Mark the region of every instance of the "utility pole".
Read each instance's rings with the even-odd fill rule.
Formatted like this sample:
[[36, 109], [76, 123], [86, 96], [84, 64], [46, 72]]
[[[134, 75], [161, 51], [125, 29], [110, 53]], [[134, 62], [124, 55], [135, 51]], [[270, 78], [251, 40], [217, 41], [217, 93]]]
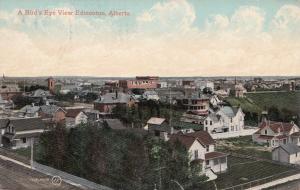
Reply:
[[34, 141], [34, 137], [32, 137], [31, 140], [31, 156], [30, 163], [32, 169], [33, 167], [33, 149]]

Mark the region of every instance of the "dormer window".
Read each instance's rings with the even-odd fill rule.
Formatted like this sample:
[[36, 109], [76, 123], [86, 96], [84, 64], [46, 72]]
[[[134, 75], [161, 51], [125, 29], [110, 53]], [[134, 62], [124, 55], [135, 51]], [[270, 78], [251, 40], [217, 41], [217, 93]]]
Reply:
[[206, 146], [206, 151], [209, 152], [209, 146], [210, 145]]
[[267, 135], [267, 130], [265, 130], [265, 135]]

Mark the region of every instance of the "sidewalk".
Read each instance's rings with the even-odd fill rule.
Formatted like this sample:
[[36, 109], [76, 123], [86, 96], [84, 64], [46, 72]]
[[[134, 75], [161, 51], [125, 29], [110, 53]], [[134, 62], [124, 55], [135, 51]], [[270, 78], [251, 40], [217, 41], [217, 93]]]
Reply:
[[250, 188], [246, 189], [249, 190], [260, 190], [266, 188], [272, 187], [278, 185], [291, 181], [295, 180], [300, 179], [300, 174], [296, 174], [296, 175], [289, 176], [284, 178], [273, 181], [257, 186]]

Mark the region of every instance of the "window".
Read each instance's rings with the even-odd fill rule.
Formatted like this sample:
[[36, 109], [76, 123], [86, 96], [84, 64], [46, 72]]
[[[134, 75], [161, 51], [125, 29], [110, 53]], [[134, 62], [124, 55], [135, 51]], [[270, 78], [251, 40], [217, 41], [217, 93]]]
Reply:
[[217, 159], [212, 160], [214, 161], [214, 165], [218, 165], [219, 164], [219, 160]]
[[206, 165], [209, 165], [209, 160], [206, 160]]
[[207, 119], [205, 122], [206, 126], [208, 123]]
[[206, 151], [209, 152], [209, 146], [210, 145], [206, 146]]
[[210, 121], [210, 125], [212, 125], [212, 121]]
[[198, 150], [196, 150], [195, 149], [194, 154], [195, 159], [198, 159]]
[[297, 154], [296, 152], [296, 156], [297, 158]]
[[231, 122], [232, 124], [233, 120], [231, 117]]
[[265, 135], [267, 135], [267, 130], [265, 130]]
[[26, 143], [26, 138], [22, 138], [22, 142], [25, 143]]
[[207, 132], [208, 131], [208, 127], [205, 127], [205, 131]]

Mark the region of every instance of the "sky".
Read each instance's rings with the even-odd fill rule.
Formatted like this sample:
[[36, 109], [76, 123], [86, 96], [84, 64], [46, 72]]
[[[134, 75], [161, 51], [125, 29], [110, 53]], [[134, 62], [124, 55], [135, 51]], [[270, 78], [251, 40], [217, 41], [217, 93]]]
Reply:
[[[140, 75], [181, 76], [289, 76], [300, 75], [300, 0], [170, 0], [166, 1], [150, 0], [70, 0], [66, 1], [50, 0], [46, 1], [30, 0], [23, 1], [13, 0], [0, 0], [0, 71], [7, 76], [75, 76], [124, 77]], [[63, 16], [58, 14], [59, 10], [76, 12], [76, 10], [90, 12], [94, 11], [103, 12], [108, 16], [91, 15], [80, 16], [72, 14]], [[128, 12], [129, 16], [109, 16], [109, 11]], [[25, 15], [25, 10], [34, 10], [41, 11], [42, 15]], [[44, 14], [45, 9], [57, 14], [50, 16]]]

